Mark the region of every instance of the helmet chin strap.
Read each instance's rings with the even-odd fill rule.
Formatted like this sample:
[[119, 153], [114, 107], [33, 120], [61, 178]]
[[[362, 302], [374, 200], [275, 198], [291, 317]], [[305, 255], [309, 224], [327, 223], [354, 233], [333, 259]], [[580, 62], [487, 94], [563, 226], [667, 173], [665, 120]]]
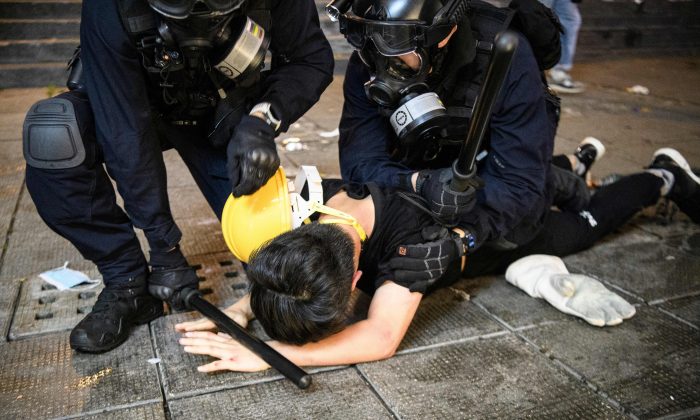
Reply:
[[[320, 174], [315, 166], [301, 166], [300, 171], [296, 177], [294, 183], [289, 186], [291, 191], [289, 195], [292, 208], [292, 229], [296, 228], [304, 224], [310, 223], [309, 217], [317, 212], [335, 217], [318, 221], [323, 224], [342, 224], [352, 226], [358, 234], [361, 241], [365, 241], [367, 237], [366, 233], [357, 220], [352, 216], [339, 210], [323, 205], [323, 193]], [[305, 200], [300, 194], [305, 184], [308, 185], [309, 199]]]

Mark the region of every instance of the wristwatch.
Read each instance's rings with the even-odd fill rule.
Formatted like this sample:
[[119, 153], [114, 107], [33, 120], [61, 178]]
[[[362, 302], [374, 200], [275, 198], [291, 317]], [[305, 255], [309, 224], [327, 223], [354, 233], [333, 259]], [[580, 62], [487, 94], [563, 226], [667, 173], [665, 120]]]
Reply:
[[255, 114], [259, 114], [263, 116], [264, 121], [269, 125], [277, 132], [281, 124], [281, 120], [275, 117], [272, 112], [271, 107], [271, 103], [267, 102], [262, 102], [255, 105], [251, 110], [249, 114], [251, 115]]

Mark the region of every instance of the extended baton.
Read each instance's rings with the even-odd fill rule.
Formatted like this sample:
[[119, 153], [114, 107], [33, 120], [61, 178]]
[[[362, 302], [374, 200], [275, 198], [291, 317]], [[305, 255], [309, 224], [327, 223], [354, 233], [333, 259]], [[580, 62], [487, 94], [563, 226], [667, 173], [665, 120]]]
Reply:
[[500, 33], [496, 36], [492, 55], [488, 69], [481, 91], [476, 100], [474, 105], [466, 139], [460, 150], [459, 156], [452, 165], [452, 179], [449, 187], [454, 191], [465, 191], [472, 183], [472, 179], [475, 175], [476, 170], [475, 165], [476, 156], [487, 130], [493, 107], [503, 85], [515, 51], [518, 45], [518, 39], [514, 32], [506, 31]]
[[260, 357], [267, 363], [274, 368], [300, 388], [304, 389], [308, 388], [312, 381], [311, 375], [307, 373], [264, 342], [251, 334], [215, 306], [203, 299], [197, 290], [190, 289], [180, 292], [184, 302], [188, 308], [196, 310], [216, 324], [222, 331], [227, 333], [244, 346]]

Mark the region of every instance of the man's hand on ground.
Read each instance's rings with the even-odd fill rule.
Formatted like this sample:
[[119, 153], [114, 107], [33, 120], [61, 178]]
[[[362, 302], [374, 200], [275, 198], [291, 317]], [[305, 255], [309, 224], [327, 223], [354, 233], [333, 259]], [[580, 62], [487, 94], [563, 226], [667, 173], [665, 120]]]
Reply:
[[[213, 330], [217, 327], [213, 322], [206, 318], [201, 318], [197, 320], [179, 323], [174, 326], [177, 332], [205, 331]], [[230, 308], [223, 311], [226, 315], [242, 327], [246, 328], [248, 324], [248, 318], [244, 313], [239, 310]]]
[[222, 333], [216, 334], [209, 332], [188, 332], [178, 341], [184, 348], [185, 352], [196, 354], [207, 355], [219, 359], [213, 362], [198, 367], [198, 371], [203, 372], [211, 372], [223, 370], [227, 370], [243, 372], [252, 372], [261, 371], [271, 368], [268, 364], [252, 352], [227, 335]]

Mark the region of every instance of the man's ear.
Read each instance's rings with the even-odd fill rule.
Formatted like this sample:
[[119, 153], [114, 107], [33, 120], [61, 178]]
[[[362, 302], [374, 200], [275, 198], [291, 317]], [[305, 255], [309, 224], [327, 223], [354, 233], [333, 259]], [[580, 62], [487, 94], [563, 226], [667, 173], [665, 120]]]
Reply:
[[443, 48], [448, 43], [452, 36], [456, 31], [457, 29], [457, 25], [455, 25], [450, 32], [443, 40], [438, 43], [438, 48]]
[[354, 274], [352, 280], [351, 291], [355, 290], [357, 282], [358, 282], [362, 274], [362, 272], [361, 270], [357, 270]]

